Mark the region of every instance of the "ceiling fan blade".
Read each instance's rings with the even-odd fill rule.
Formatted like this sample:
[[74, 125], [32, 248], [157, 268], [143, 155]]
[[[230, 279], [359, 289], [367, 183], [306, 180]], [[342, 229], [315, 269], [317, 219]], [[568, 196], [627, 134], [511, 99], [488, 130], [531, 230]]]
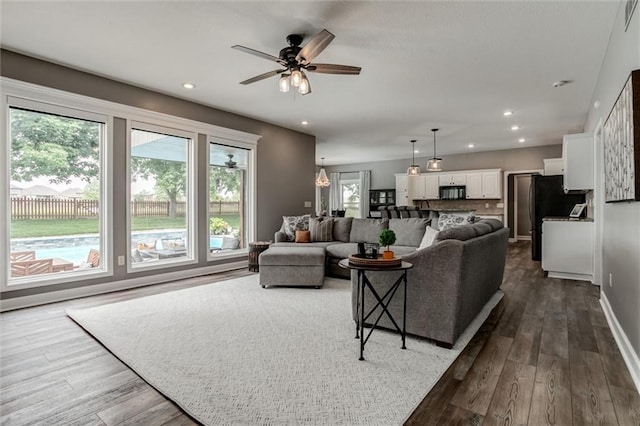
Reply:
[[279, 58], [275, 56], [249, 48], [244, 46], [239, 45], [235, 45], [231, 48], [265, 59], [271, 61], [276, 62], [286, 66], [286, 62]]
[[309, 63], [327, 47], [335, 37], [334, 35], [325, 29], [323, 29], [320, 33], [316, 34], [300, 51], [296, 57], [296, 60], [300, 63], [305, 65]]
[[340, 65], [334, 64], [312, 64], [305, 69], [309, 71], [318, 73], [335, 74], [359, 75], [362, 67]]
[[251, 84], [270, 77], [275, 76], [282, 73], [286, 71], [286, 70], [282, 69], [284, 70], [274, 70], [254, 77], [240, 82], [240, 84], [245, 85]]

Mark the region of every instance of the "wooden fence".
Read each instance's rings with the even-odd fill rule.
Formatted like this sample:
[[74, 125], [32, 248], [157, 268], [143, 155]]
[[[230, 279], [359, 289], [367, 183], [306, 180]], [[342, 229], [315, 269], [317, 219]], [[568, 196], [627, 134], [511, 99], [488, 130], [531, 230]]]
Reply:
[[[63, 199], [41, 199], [25, 197], [11, 197], [11, 219], [15, 220], [34, 219], [65, 219], [88, 218], [97, 218], [99, 214], [99, 205], [97, 200]], [[132, 217], [170, 217], [170, 203], [166, 201], [132, 201], [131, 206]], [[239, 201], [214, 201], [209, 203], [209, 214], [214, 215], [239, 214]], [[176, 215], [184, 217], [186, 213], [186, 202], [177, 202], [176, 207]]]

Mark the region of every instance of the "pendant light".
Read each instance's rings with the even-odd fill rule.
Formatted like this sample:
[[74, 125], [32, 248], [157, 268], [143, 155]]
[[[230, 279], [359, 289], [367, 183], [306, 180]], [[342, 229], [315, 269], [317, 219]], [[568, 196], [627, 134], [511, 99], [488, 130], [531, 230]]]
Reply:
[[411, 166], [408, 167], [407, 171], [407, 175], [410, 176], [419, 176], [420, 174], [420, 166], [415, 164], [415, 146], [416, 140], [411, 140], [412, 148], [412, 162]]
[[434, 151], [433, 158], [429, 159], [426, 166], [427, 171], [433, 172], [436, 171], [441, 171], [442, 169], [442, 159], [436, 157], [436, 133], [439, 129], [435, 128], [430, 130], [433, 132], [434, 142]]
[[324, 168], [324, 157], [322, 157], [321, 160], [322, 161], [321, 166], [320, 172], [319, 172], [315, 182], [316, 186], [322, 187], [326, 187], [330, 186], [330, 181], [327, 176], [326, 172]]

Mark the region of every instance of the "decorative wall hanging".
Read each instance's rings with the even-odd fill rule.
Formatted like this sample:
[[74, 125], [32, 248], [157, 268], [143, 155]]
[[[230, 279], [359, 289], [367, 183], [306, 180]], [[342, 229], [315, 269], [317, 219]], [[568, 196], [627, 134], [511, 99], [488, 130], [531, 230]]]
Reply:
[[604, 162], [605, 184], [605, 202], [640, 201], [640, 70], [634, 70], [629, 77], [613, 107], [604, 125]]

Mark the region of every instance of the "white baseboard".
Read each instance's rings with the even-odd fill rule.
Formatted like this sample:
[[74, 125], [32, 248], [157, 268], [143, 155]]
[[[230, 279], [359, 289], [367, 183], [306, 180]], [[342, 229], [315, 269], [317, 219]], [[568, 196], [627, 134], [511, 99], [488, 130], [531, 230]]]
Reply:
[[531, 241], [531, 236], [529, 235], [518, 235], [517, 238], [518, 241]]
[[593, 274], [581, 274], [561, 272], [552, 271], [548, 271], [547, 276], [551, 278], [569, 279], [574, 280], [593, 282]]
[[640, 359], [628, 339], [624, 331], [621, 327], [609, 303], [605, 293], [601, 291], [600, 296], [600, 302], [619, 349], [631, 375], [633, 381], [639, 393], [640, 391]]
[[7, 299], [0, 300], [0, 312], [2, 312], [73, 299], [124, 290], [167, 282], [182, 279], [245, 268], [248, 266], [248, 260], [234, 262], [195, 269], [186, 270], [118, 281], [75, 288]]

